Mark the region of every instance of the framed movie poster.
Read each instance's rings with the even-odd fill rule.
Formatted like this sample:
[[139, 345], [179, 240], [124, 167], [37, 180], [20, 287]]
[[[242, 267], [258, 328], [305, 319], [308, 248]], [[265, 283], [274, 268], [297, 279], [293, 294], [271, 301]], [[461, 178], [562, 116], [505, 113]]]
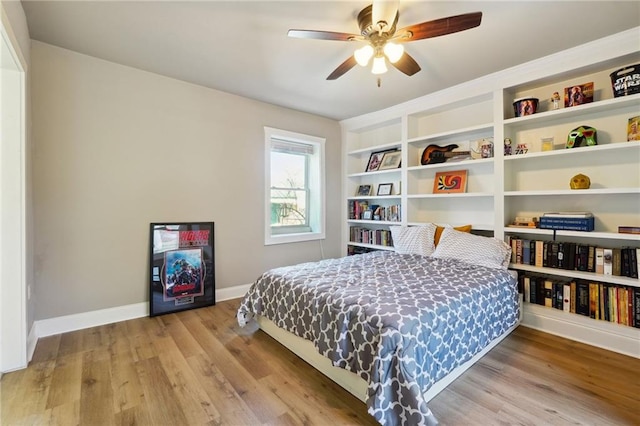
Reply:
[[150, 316], [154, 316], [213, 305], [215, 304], [215, 276], [213, 243], [214, 239], [214, 222], [188, 222], [184, 223], [150, 223]]

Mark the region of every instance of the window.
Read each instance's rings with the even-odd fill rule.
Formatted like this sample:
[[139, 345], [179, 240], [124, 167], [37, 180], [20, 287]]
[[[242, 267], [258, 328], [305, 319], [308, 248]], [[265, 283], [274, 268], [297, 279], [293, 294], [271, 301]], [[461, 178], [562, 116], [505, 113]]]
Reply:
[[325, 216], [324, 167], [324, 147], [325, 139], [271, 128], [265, 127], [265, 245], [313, 240], [325, 238]]

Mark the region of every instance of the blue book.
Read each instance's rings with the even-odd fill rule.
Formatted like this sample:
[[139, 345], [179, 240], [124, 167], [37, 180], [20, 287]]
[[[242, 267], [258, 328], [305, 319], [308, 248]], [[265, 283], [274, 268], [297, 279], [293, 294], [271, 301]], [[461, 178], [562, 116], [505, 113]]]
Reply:
[[522, 243], [522, 263], [527, 265], [530, 264], [530, 258], [531, 254], [530, 245], [530, 240], [523, 240]]
[[561, 218], [557, 217], [549, 218], [544, 216], [540, 218], [540, 228], [543, 229], [568, 230], [585, 231], [594, 231], [594, 217], [586, 218]]

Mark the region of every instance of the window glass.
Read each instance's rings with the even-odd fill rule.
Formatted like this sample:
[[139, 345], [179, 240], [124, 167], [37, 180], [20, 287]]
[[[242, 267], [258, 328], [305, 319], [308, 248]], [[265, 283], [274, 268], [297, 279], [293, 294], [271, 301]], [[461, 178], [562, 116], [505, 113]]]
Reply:
[[265, 224], [265, 244], [272, 244], [319, 239], [324, 237], [324, 139], [271, 128], [265, 128], [266, 189], [265, 194], [266, 219]]

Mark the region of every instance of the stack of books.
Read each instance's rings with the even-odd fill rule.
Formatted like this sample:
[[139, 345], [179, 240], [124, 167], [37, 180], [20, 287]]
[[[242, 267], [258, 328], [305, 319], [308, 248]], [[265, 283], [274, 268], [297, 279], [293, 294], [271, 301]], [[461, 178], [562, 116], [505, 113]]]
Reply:
[[618, 226], [618, 233], [635, 234], [640, 234], [640, 226]]
[[531, 228], [537, 228], [539, 224], [539, 218], [537, 217], [531, 217], [517, 216], [514, 220], [510, 226], [516, 227]]
[[591, 212], [552, 212], [548, 213], [544, 213], [540, 220], [540, 228], [543, 229], [562, 230], [583, 231], [587, 231], [589, 232], [594, 230], [594, 218]]

